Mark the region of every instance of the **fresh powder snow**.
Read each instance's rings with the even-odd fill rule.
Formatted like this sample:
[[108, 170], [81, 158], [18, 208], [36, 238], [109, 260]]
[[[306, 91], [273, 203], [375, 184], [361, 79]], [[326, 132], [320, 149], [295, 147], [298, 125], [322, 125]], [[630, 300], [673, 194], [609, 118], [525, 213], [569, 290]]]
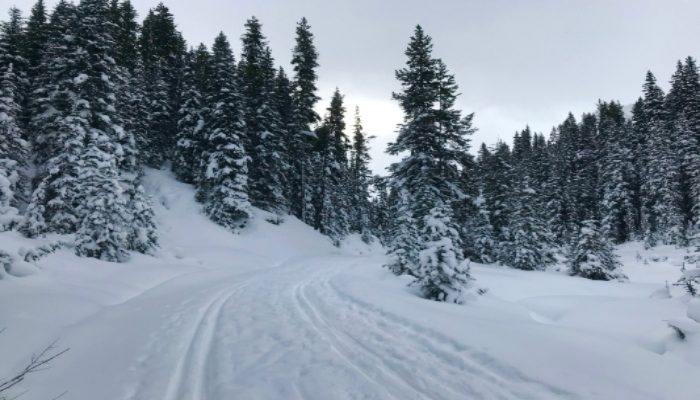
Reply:
[[[201, 213], [190, 186], [176, 181], [169, 172], [148, 169], [143, 183], [154, 201], [162, 246], [155, 257], [134, 254], [128, 263], [117, 264], [76, 257], [70, 249], [62, 249], [37, 261], [16, 263], [15, 275], [0, 280], [0, 320], [5, 328], [0, 345], [0, 376], [7, 376], [25, 365], [30, 354], [53, 342], [71, 350], [22, 384], [23, 400], [46, 399], [65, 393], [67, 399], [369, 399], [700, 399], [700, 329], [697, 300], [691, 303], [680, 287], [664, 285], [677, 280], [684, 252], [663, 246], [648, 252], [637, 242], [617, 248], [629, 282], [593, 281], [554, 271], [524, 271], [490, 265], [471, 264], [471, 273], [488, 292], [464, 305], [426, 301], [415, 295], [407, 277], [398, 278], [380, 266], [386, 263], [383, 249], [351, 236], [337, 249], [329, 239], [290, 216], [279, 226], [266, 222], [267, 214], [259, 210], [238, 236], [213, 223]], [[2, 248], [17, 259], [36, 247], [61, 240], [57, 237], [29, 240], [12, 231], [0, 233]], [[680, 327], [686, 333], [683, 341], [669, 324]], [[671, 297], [653, 295], [666, 290]]]

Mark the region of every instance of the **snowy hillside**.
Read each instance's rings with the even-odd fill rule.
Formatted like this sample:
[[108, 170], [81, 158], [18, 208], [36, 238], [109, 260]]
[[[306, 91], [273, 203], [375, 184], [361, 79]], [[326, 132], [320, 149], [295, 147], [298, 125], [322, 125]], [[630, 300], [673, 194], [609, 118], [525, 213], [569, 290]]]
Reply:
[[[264, 212], [258, 211], [245, 231], [235, 236], [202, 216], [190, 186], [177, 182], [169, 173], [149, 169], [144, 182], [155, 203], [162, 245], [157, 257], [136, 255], [125, 265], [78, 258], [65, 249], [22, 267], [26, 276], [0, 279], [0, 325], [7, 328], [0, 338], [0, 377], [25, 365], [28, 355], [54, 340], [71, 351], [54, 361], [51, 369], [32, 375], [23, 386], [25, 399], [47, 399], [67, 391], [65, 398], [80, 400], [109, 399], [392, 399], [697, 399], [700, 395], [700, 325], [686, 316], [688, 299], [674, 287], [671, 299], [664, 295], [664, 282], [677, 280], [681, 254], [661, 247], [654, 251], [657, 262], [634, 243], [620, 249], [629, 283], [591, 281], [554, 272], [528, 272], [493, 266], [472, 265], [472, 274], [489, 293], [464, 306], [426, 301], [411, 293], [405, 282], [380, 267], [385, 261], [382, 250], [351, 239], [338, 250], [327, 239], [290, 216], [279, 226], [266, 222]], [[0, 238], [7, 251], [15, 255], [41, 244], [7, 231]], [[666, 321], [681, 327], [688, 335], [681, 341]]]

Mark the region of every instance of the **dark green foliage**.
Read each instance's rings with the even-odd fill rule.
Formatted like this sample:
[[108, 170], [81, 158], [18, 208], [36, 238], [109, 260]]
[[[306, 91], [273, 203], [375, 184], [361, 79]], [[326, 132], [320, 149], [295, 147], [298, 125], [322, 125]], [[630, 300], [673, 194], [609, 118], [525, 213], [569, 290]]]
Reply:
[[[392, 95], [399, 103], [404, 113], [404, 123], [400, 125], [398, 139], [389, 145], [388, 152], [395, 155], [402, 154], [402, 160], [391, 165], [390, 185], [402, 198], [395, 211], [397, 215], [408, 215], [411, 219], [402, 222], [416, 224], [416, 229], [405, 225], [394, 227], [394, 231], [410, 234], [409, 240], [390, 243], [390, 253], [397, 254], [392, 264], [399, 264], [395, 269], [409, 269], [424, 296], [436, 300], [460, 302], [469, 279], [468, 269], [464, 262], [462, 243], [456, 216], [458, 204], [468, 198], [464, 177], [459, 166], [465, 166], [465, 155], [469, 148], [468, 136], [472, 133], [471, 116], [462, 119], [460, 111], [453, 108], [458, 91], [454, 78], [441, 60], [432, 58], [432, 41], [418, 25], [406, 51], [407, 60], [406, 67], [395, 72], [403, 90]], [[398, 257], [398, 252], [403, 243], [417, 242], [420, 256]]]
[[207, 98], [208, 110], [202, 159], [202, 176], [198, 186], [200, 199], [204, 204], [204, 210], [213, 221], [231, 230], [236, 231], [244, 226], [251, 214], [248, 191], [248, 158], [244, 146], [243, 135], [245, 134], [241, 102], [236, 85], [236, 70], [234, 57], [228, 41], [221, 32], [217, 37], [212, 48], [211, 65], [211, 89]]

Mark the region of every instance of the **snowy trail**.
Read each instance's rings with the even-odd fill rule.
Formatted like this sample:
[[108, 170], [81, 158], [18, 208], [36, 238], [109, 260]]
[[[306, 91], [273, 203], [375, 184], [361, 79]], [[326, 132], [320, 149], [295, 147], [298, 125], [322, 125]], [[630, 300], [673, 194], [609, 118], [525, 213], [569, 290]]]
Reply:
[[[326, 256], [290, 260], [245, 273], [218, 270], [208, 270], [174, 279], [124, 303], [109, 307], [67, 331], [62, 340], [74, 348], [62, 368], [46, 371], [46, 388], [69, 388], [70, 399], [85, 400], [98, 398], [132, 400], [159, 399], [171, 400], [244, 399], [552, 399], [573, 398], [561, 390], [529, 379], [521, 373], [415, 322], [382, 311], [343, 292], [333, 281], [342, 278], [342, 271], [368, 260], [364, 257]], [[128, 327], [138, 323], [139, 329], [125, 329], [122, 335], [95, 335], [96, 331], [113, 327]], [[32, 390], [28, 398], [40, 398], [50, 391]]]

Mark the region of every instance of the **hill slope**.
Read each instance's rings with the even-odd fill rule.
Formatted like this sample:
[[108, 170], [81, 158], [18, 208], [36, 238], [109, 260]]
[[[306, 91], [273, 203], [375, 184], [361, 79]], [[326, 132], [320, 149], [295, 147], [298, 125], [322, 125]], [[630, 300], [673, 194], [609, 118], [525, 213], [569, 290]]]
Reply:
[[[8, 328], [0, 338], [0, 377], [23, 365], [26, 355], [55, 339], [72, 350], [54, 362], [54, 367], [30, 378], [26, 399], [47, 399], [68, 390], [67, 398], [80, 400], [107, 399], [426, 399], [565, 399], [696, 399], [700, 397], [700, 329], [685, 314], [687, 299], [674, 289], [672, 299], [662, 295], [663, 282], [678, 277], [678, 253], [666, 248], [669, 260], [640, 262], [650, 256], [634, 243], [620, 249], [631, 283], [593, 282], [552, 272], [523, 272], [499, 267], [473, 265], [473, 275], [490, 293], [465, 306], [424, 301], [414, 296], [403, 278], [396, 278], [379, 267], [384, 260], [381, 249], [365, 246], [352, 238], [338, 250], [327, 239], [290, 216], [279, 226], [267, 223], [261, 210], [242, 234], [234, 235], [208, 221], [198, 210], [191, 187], [175, 181], [167, 172], [149, 170], [146, 183], [155, 203], [161, 235], [161, 250], [157, 257], [136, 256], [126, 265], [77, 258], [66, 248], [33, 263], [22, 264], [17, 272], [31, 275], [0, 280], [0, 325]], [[30, 241], [12, 233], [0, 233], [0, 242], [11, 255], [49, 241]], [[665, 321], [684, 327], [688, 335], [682, 342]]]

